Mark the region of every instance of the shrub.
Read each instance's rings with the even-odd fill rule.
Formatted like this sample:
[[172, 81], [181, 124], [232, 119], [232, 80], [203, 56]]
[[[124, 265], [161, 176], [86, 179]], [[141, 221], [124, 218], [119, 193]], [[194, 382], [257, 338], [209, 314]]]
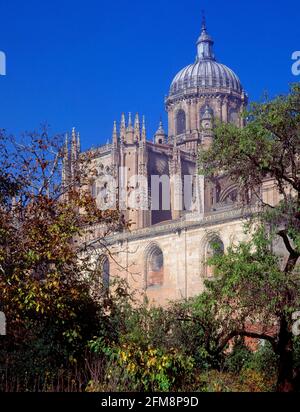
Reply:
[[232, 351], [226, 358], [224, 364], [224, 369], [229, 372], [232, 373], [238, 374], [243, 368], [250, 360], [252, 356], [252, 354], [242, 341], [239, 341], [234, 347]]
[[107, 367], [106, 374], [104, 378], [104, 385], [99, 382], [91, 382], [89, 389], [91, 391], [102, 389], [108, 391], [112, 390], [123, 391], [162, 392], [175, 391], [190, 383], [192, 379], [194, 367], [194, 363], [192, 357], [187, 357], [176, 349], [164, 350], [154, 348], [150, 346], [145, 350], [134, 344], [123, 345], [110, 348], [102, 348], [107, 358]]

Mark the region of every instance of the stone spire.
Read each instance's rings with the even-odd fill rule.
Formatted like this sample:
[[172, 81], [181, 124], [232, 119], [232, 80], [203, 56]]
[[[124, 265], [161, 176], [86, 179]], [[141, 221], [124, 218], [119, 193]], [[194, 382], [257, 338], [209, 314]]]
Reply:
[[133, 114], [129, 113], [128, 128], [127, 126], [126, 135], [126, 142], [130, 144], [132, 144], [134, 141], [134, 129], [132, 123], [132, 115]]
[[131, 130], [132, 128], [132, 115], [130, 111], [129, 113], [128, 128], [128, 130]]
[[78, 141], [76, 133], [76, 129], [74, 127], [72, 130], [72, 138], [71, 147], [72, 145], [71, 153], [72, 161], [76, 161], [78, 157]]
[[138, 224], [140, 228], [144, 228], [150, 226], [151, 222], [151, 212], [149, 206], [149, 199], [148, 176], [148, 165], [149, 159], [147, 150], [146, 137], [146, 131], [145, 118], [143, 115], [142, 120], [142, 131], [141, 136], [139, 141], [138, 154], [138, 174], [141, 179], [139, 181], [139, 189], [140, 205], [139, 209], [137, 213], [137, 218]]
[[69, 167], [70, 167], [69, 158], [69, 138], [68, 133], [66, 133], [65, 138], [65, 142], [63, 154], [63, 161], [62, 159], [63, 164], [62, 173], [62, 177], [63, 185], [67, 187], [70, 172]]
[[204, 13], [203, 11], [202, 23], [201, 34], [197, 42], [197, 49], [198, 51], [197, 60], [211, 60], [215, 61], [215, 56], [213, 50], [214, 41], [208, 33], [207, 30], [206, 18]]
[[146, 143], [146, 127], [145, 120], [145, 116], [143, 116], [142, 125], [142, 143]]
[[139, 142], [141, 138], [140, 125], [139, 114], [137, 113], [135, 118], [134, 133], [134, 140], [137, 142]]
[[69, 153], [69, 137], [68, 133], [66, 133], [65, 138], [64, 153], [64, 158], [67, 158]]
[[118, 138], [117, 127], [117, 123], [118, 122], [114, 121], [113, 131], [112, 138], [113, 145], [116, 146], [118, 145]]
[[79, 155], [81, 152], [81, 137], [79, 132], [78, 131], [77, 138], [77, 151]]
[[71, 178], [74, 182], [76, 178], [77, 180], [78, 170], [78, 160], [79, 156], [78, 145], [78, 137], [76, 133], [76, 129], [74, 127], [72, 130], [71, 149], [71, 163], [70, 167], [71, 171]]
[[122, 127], [126, 128], [126, 124], [125, 113], [122, 113], [121, 120], [121, 128], [124, 128]]
[[120, 135], [121, 141], [123, 141], [124, 142], [126, 138], [126, 122], [125, 115], [123, 112], [121, 119], [120, 131]]
[[183, 174], [182, 171], [181, 150], [177, 145], [177, 136], [174, 140], [174, 144], [169, 161], [169, 165], [171, 184], [171, 192], [172, 206], [171, 204], [172, 219], [179, 219], [181, 216], [181, 211], [183, 210], [182, 197], [183, 190], [182, 181]]

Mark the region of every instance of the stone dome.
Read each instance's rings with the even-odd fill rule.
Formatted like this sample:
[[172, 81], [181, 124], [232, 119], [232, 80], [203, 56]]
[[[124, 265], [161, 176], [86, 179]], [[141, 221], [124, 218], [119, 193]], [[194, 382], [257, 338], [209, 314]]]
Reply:
[[213, 89], [217, 88], [226, 92], [235, 92], [240, 94], [244, 91], [242, 85], [238, 77], [231, 69], [224, 65], [217, 62], [213, 52], [213, 46], [214, 42], [207, 32], [206, 23], [204, 19], [202, 26], [202, 32], [197, 42], [198, 54], [195, 63], [186, 67], [179, 72], [174, 79], [171, 85], [170, 92], [170, 96], [181, 94], [193, 89]]
[[188, 66], [179, 72], [174, 79], [171, 86], [170, 94], [172, 95], [183, 92], [187, 89], [195, 89], [193, 88], [208, 89], [214, 88], [223, 89], [227, 89], [242, 94], [243, 88], [238, 77], [231, 69], [224, 65], [214, 61], [204, 60], [200, 60], [195, 63]]

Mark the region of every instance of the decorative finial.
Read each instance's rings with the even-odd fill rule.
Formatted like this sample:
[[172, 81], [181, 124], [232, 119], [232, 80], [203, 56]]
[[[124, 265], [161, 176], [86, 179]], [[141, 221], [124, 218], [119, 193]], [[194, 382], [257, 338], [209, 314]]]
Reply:
[[68, 157], [69, 153], [69, 136], [67, 132], [65, 135], [64, 155], [64, 160], [65, 162]]
[[146, 129], [145, 116], [143, 116], [142, 121], [142, 142], [145, 143], [146, 141]]
[[112, 138], [113, 144], [117, 144], [118, 142], [117, 124], [116, 120], [115, 122], [114, 120], [113, 129], [113, 133]]
[[129, 117], [128, 122], [127, 133], [129, 134], [128, 137], [129, 141], [131, 142], [133, 138], [134, 130], [132, 122], [132, 114], [133, 113], [129, 112]]
[[160, 116], [160, 120], [159, 127], [161, 129], [163, 129], [163, 125], [162, 116]]
[[214, 61], [216, 60], [214, 55], [213, 48], [214, 42], [210, 35], [208, 34], [207, 29], [206, 18], [205, 13], [206, 12], [202, 11], [202, 25], [201, 34], [197, 42], [197, 47], [198, 51], [197, 56], [197, 61], [202, 60], [210, 60]]
[[80, 154], [81, 151], [81, 137], [79, 132], [78, 131], [77, 138], [77, 149]]
[[123, 112], [121, 118], [120, 133], [120, 137], [121, 141], [125, 140], [126, 136], [126, 122], [125, 115]]
[[76, 131], [76, 128], [73, 128], [72, 131], [72, 137], [71, 150], [71, 154], [72, 162], [74, 163], [72, 167], [73, 167], [73, 173], [75, 169], [74, 170], [75, 165], [74, 165], [78, 158], [78, 143]]
[[139, 115], [140, 114], [136, 113], [135, 120], [135, 128], [139, 128], [140, 126]]
[[135, 140], [138, 141], [139, 141], [141, 136], [140, 129], [140, 123], [139, 114], [137, 113], [136, 112], [134, 127]]
[[121, 128], [125, 128], [126, 126], [126, 122], [125, 115], [126, 114], [122, 113], [121, 120]]
[[78, 143], [76, 132], [76, 128], [74, 127], [72, 130], [72, 147], [73, 151], [77, 154], [78, 146], [77, 147]]
[[206, 20], [205, 10], [202, 10], [202, 32], [206, 32], [207, 31], [207, 27]]

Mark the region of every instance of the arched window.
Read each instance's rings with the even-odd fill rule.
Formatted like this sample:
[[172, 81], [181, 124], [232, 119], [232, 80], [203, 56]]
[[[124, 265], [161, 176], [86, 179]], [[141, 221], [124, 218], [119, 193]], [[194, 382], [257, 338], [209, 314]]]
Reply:
[[164, 282], [164, 258], [163, 253], [159, 246], [153, 243], [148, 249], [146, 253], [146, 288], [149, 288], [163, 286]]
[[235, 189], [231, 191], [224, 200], [225, 204], [226, 202], [229, 203], [236, 203], [238, 198], [238, 193], [237, 189]]
[[230, 186], [223, 191], [220, 198], [220, 202], [223, 204], [231, 205], [238, 202], [239, 199], [238, 190], [236, 186]]
[[206, 250], [206, 276], [211, 279], [214, 275], [215, 267], [209, 264], [209, 259], [210, 259], [216, 256], [220, 256], [224, 255], [225, 251], [224, 243], [222, 241], [218, 236], [214, 237], [208, 242]]
[[186, 115], [184, 111], [185, 110], [179, 110], [176, 117], [176, 134], [179, 135], [184, 134], [186, 131]]

